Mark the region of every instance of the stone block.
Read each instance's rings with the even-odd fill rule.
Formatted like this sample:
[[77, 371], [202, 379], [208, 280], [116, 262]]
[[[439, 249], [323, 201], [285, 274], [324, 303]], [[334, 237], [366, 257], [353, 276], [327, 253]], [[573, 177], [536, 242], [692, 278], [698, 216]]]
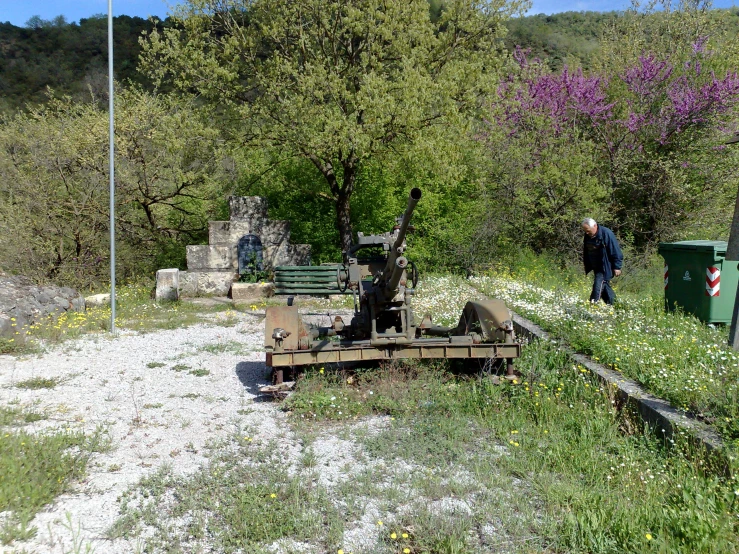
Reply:
[[226, 296], [231, 288], [231, 284], [236, 280], [237, 276], [234, 271], [188, 271], [188, 280], [193, 280], [196, 284], [193, 296]]
[[265, 268], [267, 271], [281, 265], [289, 265], [289, 243], [281, 243], [283, 244], [271, 245], [267, 245], [263, 250], [263, 256]]
[[187, 267], [191, 270], [228, 270], [235, 269], [236, 265], [235, 253], [236, 247], [232, 246], [196, 245], [190, 245], [186, 247], [187, 259]]
[[198, 278], [197, 274], [191, 271], [180, 271], [179, 280], [179, 292], [180, 296], [192, 297], [197, 296], [197, 284]]
[[267, 218], [267, 202], [266, 198], [255, 196], [246, 197], [238, 196], [229, 196], [228, 200], [230, 216], [230, 221], [244, 221], [263, 220]]
[[261, 237], [264, 223], [261, 219], [260, 221], [213, 221], [209, 222], [209, 245], [230, 246], [235, 245], [242, 236], [248, 234], [255, 234]]
[[281, 221], [266, 221], [262, 227], [260, 236], [263, 246], [273, 245], [277, 245], [285, 243], [289, 243], [290, 237], [290, 223], [287, 221]]
[[73, 298], [71, 301], [71, 309], [74, 311], [84, 311], [86, 306], [85, 299], [81, 296], [80, 296]]
[[65, 311], [69, 310], [73, 307], [71, 301], [67, 298], [61, 296], [57, 296], [53, 298], [53, 303], [60, 308]]
[[110, 293], [102, 293], [104, 294], [99, 294], [88, 296], [84, 298], [85, 303], [85, 307], [89, 308], [92, 307], [98, 307], [110, 305], [111, 299]]
[[228, 244], [228, 240], [230, 235], [230, 221], [209, 221], [208, 223], [209, 235], [208, 243], [212, 245], [217, 244]]
[[156, 272], [156, 289], [155, 298], [157, 302], [166, 301], [175, 301], [179, 299], [179, 269], [176, 268], [172, 269], [161, 269]]
[[234, 282], [231, 287], [231, 296], [235, 304], [236, 303], [246, 303], [260, 300], [264, 298], [271, 297], [274, 293], [274, 287], [273, 283], [244, 283]]
[[11, 322], [11, 316], [0, 312], [0, 337], [7, 338], [13, 338], [15, 331], [14, 322]]

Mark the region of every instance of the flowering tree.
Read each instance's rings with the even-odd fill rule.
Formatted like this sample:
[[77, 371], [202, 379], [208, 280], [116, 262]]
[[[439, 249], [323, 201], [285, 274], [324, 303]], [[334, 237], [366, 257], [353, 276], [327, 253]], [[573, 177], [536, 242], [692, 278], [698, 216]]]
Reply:
[[[552, 161], [545, 158], [548, 148], [555, 141], [587, 143], [593, 156], [590, 175], [607, 188], [611, 196], [610, 216], [612, 225], [631, 238], [637, 246], [655, 242], [675, 233], [687, 216], [716, 196], [724, 180], [720, 178], [722, 156], [719, 135], [733, 128], [734, 110], [739, 100], [739, 78], [736, 72], [728, 71], [721, 75], [710, 69], [716, 54], [707, 48], [708, 37], [702, 35], [693, 40], [687, 53], [661, 54], [645, 52], [613, 76], [603, 73], [591, 75], [566, 67], [558, 74], [549, 74], [541, 64], [528, 62], [522, 52], [516, 52], [518, 71], [498, 92], [503, 104], [490, 125], [502, 127], [510, 140], [525, 139], [532, 158], [540, 165]], [[540, 183], [540, 188], [546, 189], [547, 183]]]
[[[0, 121], [0, 234], [9, 239], [0, 241], [0, 268], [28, 276], [39, 282], [51, 280], [82, 288], [104, 282], [109, 270], [109, 215], [107, 112], [93, 100], [79, 104], [65, 98], [51, 100], [42, 106]], [[199, 118], [187, 99], [168, 96], [154, 96], [138, 90], [122, 89], [116, 95], [116, 193], [117, 265], [120, 278], [182, 262], [183, 246], [207, 235], [207, 222], [218, 207], [222, 194], [220, 180], [227, 178], [218, 133]]]
[[503, 228], [501, 235], [515, 237], [518, 245], [525, 244], [539, 250], [551, 248], [566, 249], [576, 247], [575, 234], [565, 232], [582, 213], [592, 213], [598, 216], [598, 207], [607, 201], [607, 189], [599, 179], [597, 144], [589, 130], [610, 116], [611, 107], [606, 100], [599, 79], [584, 76], [582, 72], [565, 69], [558, 75], [548, 74], [540, 63], [527, 61], [524, 51], [517, 51], [507, 79], [502, 83], [478, 138], [488, 146], [489, 158], [491, 197], [497, 200], [494, 211]]

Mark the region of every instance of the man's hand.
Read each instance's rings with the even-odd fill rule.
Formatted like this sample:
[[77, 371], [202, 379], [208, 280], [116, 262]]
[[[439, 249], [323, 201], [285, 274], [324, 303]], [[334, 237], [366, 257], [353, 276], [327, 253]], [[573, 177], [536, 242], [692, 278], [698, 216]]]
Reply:
[[619, 276], [621, 275], [621, 270], [619, 269], [615, 269], [614, 272], [614, 276], [618, 277]]

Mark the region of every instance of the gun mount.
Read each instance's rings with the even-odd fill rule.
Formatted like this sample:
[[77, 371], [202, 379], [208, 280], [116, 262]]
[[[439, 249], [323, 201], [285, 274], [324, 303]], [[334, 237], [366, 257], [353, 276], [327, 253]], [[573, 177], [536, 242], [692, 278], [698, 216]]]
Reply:
[[410, 218], [423, 193], [418, 187], [410, 191], [406, 209], [391, 232], [368, 236], [358, 233], [357, 240], [344, 254], [344, 262], [336, 271], [336, 283], [341, 292], [351, 293], [354, 299], [354, 315], [347, 325], [339, 315], [326, 327], [307, 324], [300, 319], [296, 305], [267, 308], [265, 342], [267, 365], [273, 368], [273, 379], [277, 385], [282, 382], [283, 368], [312, 364], [407, 358], [506, 359], [508, 375], [513, 375], [513, 360], [520, 356], [520, 345], [515, 340], [511, 314], [503, 301], [491, 299], [467, 303], [456, 327], [434, 325], [429, 314], [417, 323], [410, 303], [419, 281], [416, 265], [405, 257], [407, 232], [411, 231]]

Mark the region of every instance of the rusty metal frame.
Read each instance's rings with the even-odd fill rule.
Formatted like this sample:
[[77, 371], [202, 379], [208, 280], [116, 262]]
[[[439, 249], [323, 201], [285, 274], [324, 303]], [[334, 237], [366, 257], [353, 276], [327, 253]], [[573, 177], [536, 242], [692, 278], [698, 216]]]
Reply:
[[328, 341], [308, 350], [289, 350], [278, 352], [268, 350], [266, 354], [266, 366], [271, 367], [285, 367], [318, 364], [403, 359], [433, 359], [437, 358], [458, 359], [483, 359], [487, 358], [510, 359], [520, 357], [521, 345], [517, 343], [459, 344], [431, 339], [420, 339], [408, 345], [376, 346], [367, 345], [342, 347]]

